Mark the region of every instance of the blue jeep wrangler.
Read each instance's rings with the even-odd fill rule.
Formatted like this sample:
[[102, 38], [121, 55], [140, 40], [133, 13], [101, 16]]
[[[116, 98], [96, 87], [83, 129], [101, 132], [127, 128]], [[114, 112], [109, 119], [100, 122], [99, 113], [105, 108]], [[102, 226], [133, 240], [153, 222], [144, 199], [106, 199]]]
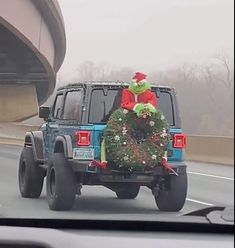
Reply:
[[44, 177], [46, 177], [46, 184], [47, 198], [50, 209], [55, 210], [68, 210], [72, 208], [76, 196], [79, 192], [82, 185], [102, 185], [110, 189], [115, 192], [118, 198], [123, 199], [132, 199], [136, 198], [139, 192], [140, 186], [147, 186], [152, 192], [158, 209], [164, 211], [179, 211], [184, 205], [187, 192], [187, 179], [186, 166], [183, 156], [185, 145], [185, 136], [182, 132], [181, 127], [179, 113], [175, 91], [173, 88], [162, 86], [152, 86], [152, 90], [156, 95], [158, 99], [158, 107], [164, 114], [170, 125], [171, 140], [168, 147], [168, 161], [178, 176], [170, 172], [160, 165], [151, 170], [138, 172], [132, 171], [119, 170], [111, 168], [104, 169], [91, 166], [91, 161], [100, 159], [102, 136], [103, 131], [110, 116], [113, 111], [120, 107], [121, 95], [122, 89], [128, 86], [127, 84], [118, 82], [92, 82], [90, 83], [71, 84], [58, 89], [54, 103], [52, 107], [40, 107], [39, 112], [39, 117], [45, 120], [39, 131], [27, 132], [25, 138], [24, 147], [20, 157], [18, 179], [19, 177], [19, 187], [22, 197], [33, 198], [38, 198], [41, 193], [43, 185]]

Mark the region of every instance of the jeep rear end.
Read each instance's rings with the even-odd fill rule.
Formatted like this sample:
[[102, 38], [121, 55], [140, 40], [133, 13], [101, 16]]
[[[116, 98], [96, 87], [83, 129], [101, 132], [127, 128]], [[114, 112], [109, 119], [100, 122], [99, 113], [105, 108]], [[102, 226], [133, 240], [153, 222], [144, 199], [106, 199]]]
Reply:
[[[178, 106], [174, 89], [168, 87], [158, 86], [153, 86], [152, 90], [156, 95], [158, 99], [158, 108], [162, 111], [170, 126], [171, 139], [168, 146], [168, 161], [172, 170], [170, 171], [160, 164], [156, 165], [155, 169], [140, 171], [132, 171], [125, 169], [121, 169], [112, 162], [112, 158], [107, 154], [108, 165], [106, 169], [99, 168], [92, 163], [93, 159], [99, 161], [101, 158], [101, 151], [102, 135], [111, 114], [120, 107], [121, 97], [123, 88], [128, 87], [128, 85], [123, 83], [89, 83], [85, 84], [69, 85], [58, 90], [56, 98], [52, 108], [48, 109], [41, 108], [42, 116], [46, 121], [43, 125], [40, 131], [26, 134], [25, 142], [25, 146], [20, 164], [20, 168], [24, 168], [25, 161], [35, 166], [35, 176], [38, 180], [38, 186], [35, 190], [29, 185], [25, 188], [23, 180], [21, 184], [22, 186], [22, 196], [31, 197], [32, 194], [37, 197], [40, 195], [43, 183], [43, 178], [46, 174], [47, 198], [50, 209], [55, 210], [66, 210], [71, 209], [75, 200], [75, 196], [80, 191], [81, 185], [102, 185], [114, 191], [119, 199], [133, 199], [137, 197], [141, 186], [147, 186], [152, 192], [154, 196], [156, 204], [160, 210], [167, 211], [179, 211], [183, 206], [186, 198], [187, 190], [187, 178], [186, 167], [183, 156], [185, 145], [185, 136], [181, 130]], [[29, 157], [33, 157], [34, 153], [34, 161], [26, 161]], [[36, 176], [37, 172], [38, 168], [40, 171], [40, 177]]]

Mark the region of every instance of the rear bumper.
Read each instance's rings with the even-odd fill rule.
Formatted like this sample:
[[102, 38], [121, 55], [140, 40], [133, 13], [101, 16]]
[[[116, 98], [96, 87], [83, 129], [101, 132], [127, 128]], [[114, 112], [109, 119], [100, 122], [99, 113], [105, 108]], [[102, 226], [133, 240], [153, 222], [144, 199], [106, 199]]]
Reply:
[[[153, 171], [147, 171], [143, 172], [135, 171], [130, 172], [128, 171], [122, 171], [106, 169], [104, 170], [94, 167], [89, 166], [91, 161], [81, 161], [69, 160], [69, 163], [72, 168], [74, 172], [80, 172], [92, 174], [96, 177], [96, 179], [102, 183], [109, 182], [125, 182], [146, 183], [150, 183], [156, 179], [156, 177], [162, 176], [166, 176], [174, 173], [169, 173], [164, 167], [160, 166], [156, 167]], [[180, 175], [181, 174], [185, 174], [186, 172], [186, 164], [183, 162], [171, 162], [170, 164], [175, 171], [176, 172]]]

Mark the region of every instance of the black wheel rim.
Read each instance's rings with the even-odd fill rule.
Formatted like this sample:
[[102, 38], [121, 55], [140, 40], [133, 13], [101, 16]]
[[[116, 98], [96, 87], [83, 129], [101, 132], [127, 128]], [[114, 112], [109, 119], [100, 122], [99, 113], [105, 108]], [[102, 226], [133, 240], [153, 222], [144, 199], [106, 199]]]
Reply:
[[49, 185], [50, 193], [53, 197], [55, 194], [56, 186], [55, 171], [53, 167], [50, 172]]

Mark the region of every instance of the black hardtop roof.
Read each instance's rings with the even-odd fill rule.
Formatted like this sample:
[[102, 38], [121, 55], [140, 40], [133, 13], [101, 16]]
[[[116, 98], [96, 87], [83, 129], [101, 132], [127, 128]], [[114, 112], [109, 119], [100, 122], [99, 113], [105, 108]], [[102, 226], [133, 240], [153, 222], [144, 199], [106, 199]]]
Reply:
[[[90, 82], [85, 82], [71, 83], [64, 86], [58, 88], [57, 91], [61, 90], [74, 88], [81, 87], [86, 88], [88, 86], [92, 87], [109, 86], [113, 87], [117, 86], [122, 87], [126, 87], [130, 84], [128, 82], [114, 81], [88, 81]], [[163, 88], [168, 89], [173, 89], [173, 87], [163, 85], [151, 84], [151, 87]]]

